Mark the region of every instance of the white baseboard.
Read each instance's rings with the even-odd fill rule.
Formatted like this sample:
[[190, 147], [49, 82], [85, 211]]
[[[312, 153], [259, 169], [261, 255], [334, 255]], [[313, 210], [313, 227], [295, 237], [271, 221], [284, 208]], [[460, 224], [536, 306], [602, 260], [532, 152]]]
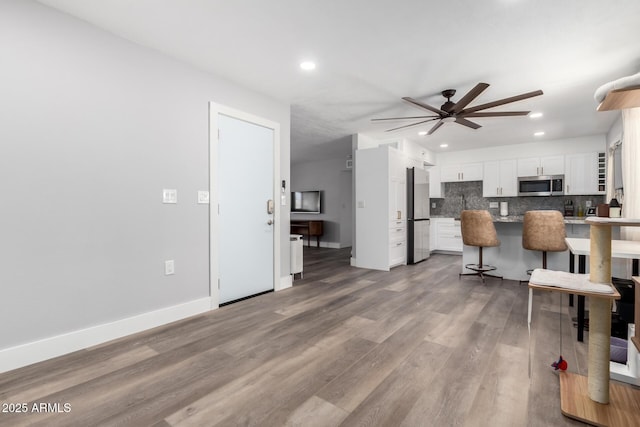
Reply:
[[278, 287], [276, 287], [275, 291], [278, 291], [283, 290], [289, 288], [293, 286], [293, 277], [292, 275], [288, 275], [280, 278], [280, 283]]
[[8, 348], [0, 351], [0, 373], [15, 369], [110, 341], [119, 338], [179, 320], [211, 310], [211, 298], [208, 297], [165, 308], [104, 324]]
[[320, 243], [320, 247], [328, 248], [339, 249], [341, 248], [341, 246], [339, 242], [325, 242], [321, 241]]
[[[320, 241], [319, 247], [325, 248], [340, 249], [344, 247], [348, 247], [352, 245], [347, 246], [343, 246], [338, 242], [332, 242]], [[316, 242], [312, 240], [310, 246], [311, 248], [318, 247]], [[304, 247], [309, 247], [306, 240], [305, 239], [303, 243]]]

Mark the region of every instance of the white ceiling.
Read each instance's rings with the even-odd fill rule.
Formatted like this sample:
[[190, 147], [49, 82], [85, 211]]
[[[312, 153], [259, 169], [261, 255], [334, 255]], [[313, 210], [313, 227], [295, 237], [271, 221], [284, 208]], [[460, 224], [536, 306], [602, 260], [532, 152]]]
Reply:
[[[265, 94], [291, 104], [291, 161], [342, 157], [350, 153], [350, 134], [361, 133], [377, 137], [406, 137], [437, 153], [443, 150], [438, 146], [445, 141], [454, 150], [536, 141], [533, 132], [544, 129], [544, 139], [552, 140], [605, 133], [618, 116], [616, 112], [597, 113], [593, 94], [598, 85], [640, 71], [640, 0], [448, 0], [137, 0], [39, 0], [44, 3], [123, 37]], [[386, 134], [384, 130], [394, 126], [370, 122], [371, 118], [422, 114], [421, 110], [400, 100], [406, 95], [438, 107], [446, 100], [439, 94], [443, 89], [456, 88], [456, 100], [480, 81], [492, 84], [470, 106], [541, 89], [545, 95], [494, 109], [543, 111], [543, 119], [523, 117], [473, 119], [484, 127], [474, 130], [449, 122], [431, 136], [419, 137], [417, 131], [430, 129], [430, 125]], [[317, 62], [317, 70], [304, 73], [297, 65], [306, 58]]]

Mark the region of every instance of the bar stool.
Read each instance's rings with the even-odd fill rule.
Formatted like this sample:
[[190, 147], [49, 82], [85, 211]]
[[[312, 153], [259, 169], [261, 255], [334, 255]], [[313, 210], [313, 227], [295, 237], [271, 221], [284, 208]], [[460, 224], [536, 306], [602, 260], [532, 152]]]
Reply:
[[[552, 210], [538, 210], [536, 211], [527, 211], [524, 216], [522, 242], [523, 248], [530, 250], [542, 251], [542, 268], [547, 269], [547, 252], [560, 252], [568, 250], [565, 240], [566, 234], [563, 215], [560, 211]], [[530, 275], [532, 270], [526, 272]]]
[[477, 264], [468, 264], [464, 267], [475, 272], [473, 273], [460, 273], [458, 277], [465, 276], [479, 276], [484, 284], [485, 282], [485, 276], [503, 279], [503, 277], [486, 273], [497, 269], [496, 267], [483, 264], [483, 247], [495, 247], [500, 245], [491, 214], [486, 210], [465, 210], [461, 212], [461, 231], [464, 245], [475, 246], [479, 248], [479, 258]]

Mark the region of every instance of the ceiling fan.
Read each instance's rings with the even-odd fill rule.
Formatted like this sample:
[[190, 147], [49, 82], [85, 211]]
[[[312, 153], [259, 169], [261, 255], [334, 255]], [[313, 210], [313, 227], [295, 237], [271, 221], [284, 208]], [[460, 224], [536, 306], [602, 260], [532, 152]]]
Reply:
[[385, 132], [388, 132], [410, 127], [437, 120], [437, 123], [428, 131], [428, 135], [432, 134], [445, 123], [454, 122], [473, 129], [477, 129], [482, 126], [466, 118], [496, 117], [519, 116], [527, 116], [531, 111], [485, 112], [480, 111], [487, 109], [506, 104], [541, 95], [544, 93], [540, 90], [538, 90], [468, 108], [465, 108], [490, 85], [486, 83], [478, 83], [475, 87], [468, 92], [457, 102], [450, 101], [456, 92], [456, 89], [447, 89], [441, 92], [447, 100], [439, 109], [410, 97], [403, 97], [402, 99], [420, 108], [425, 109], [436, 115], [371, 119], [374, 121], [382, 121], [427, 119], [413, 123], [389, 129]]

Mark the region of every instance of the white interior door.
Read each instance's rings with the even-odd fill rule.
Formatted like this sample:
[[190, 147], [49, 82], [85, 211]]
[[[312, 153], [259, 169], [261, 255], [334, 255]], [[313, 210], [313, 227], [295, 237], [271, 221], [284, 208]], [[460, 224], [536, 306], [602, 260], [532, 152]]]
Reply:
[[[244, 119], [217, 112], [218, 140], [216, 170], [218, 179], [213, 183], [217, 188], [218, 216], [214, 232], [217, 243], [213, 248], [213, 257], [217, 256], [219, 287], [219, 304], [225, 303], [274, 289], [274, 212], [276, 207], [274, 203], [274, 129]], [[216, 213], [212, 205], [212, 214]]]

